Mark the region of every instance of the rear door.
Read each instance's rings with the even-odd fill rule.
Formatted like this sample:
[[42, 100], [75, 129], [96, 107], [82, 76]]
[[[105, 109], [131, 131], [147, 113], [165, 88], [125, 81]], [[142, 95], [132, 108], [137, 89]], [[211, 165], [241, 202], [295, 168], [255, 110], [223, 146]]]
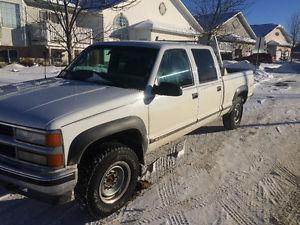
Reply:
[[173, 83], [181, 87], [183, 91], [183, 95], [174, 97], [156, 95], [149, 106], [149, 117], [150, 139], [154, 142], [169, 136], [184, 128], [197, 122], [198, 98], [197, 87], [196, 87], [188, 55], [185, 49], [169, 49], [164, 52], [157, 75], [156, 80], [157, 85], [161, 82], [166, 82]]
[[218, 65], [215, 57], [213, 57], [213, 53], [210, 49], [200, 48], [191, 49], [194, 59], [197, 70], [199, 82], [198, 91], [199, 95], [199, 99], [198, 120], [205, 119], [212, 116], [216, 116], [220, 113], [223, 95], [223, 87], [222, 80], [220, 76], [220, 69], [214, 65]]

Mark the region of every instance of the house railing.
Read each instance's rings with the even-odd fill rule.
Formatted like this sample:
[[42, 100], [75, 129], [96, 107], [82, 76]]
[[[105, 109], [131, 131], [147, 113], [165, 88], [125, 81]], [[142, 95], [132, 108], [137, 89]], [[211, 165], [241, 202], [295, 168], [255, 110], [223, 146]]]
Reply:
[[[49, 21], [46, 21], [42, 22], [38, 22], [29, 24], [30, 41], [32, 45], [64, 45], [66, 37], [62, 27], [58, 24]], [[76, 26], [74, 29], [73, 42], [83, 47], [92, 43], [92, 29], [81, 27]]]

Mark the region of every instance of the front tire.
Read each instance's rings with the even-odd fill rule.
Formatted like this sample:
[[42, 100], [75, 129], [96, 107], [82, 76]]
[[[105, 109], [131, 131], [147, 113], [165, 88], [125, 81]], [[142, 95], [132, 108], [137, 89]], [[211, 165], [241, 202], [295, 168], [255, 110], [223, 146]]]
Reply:
[[231, 111], [223, 116], [223, 124], [226, 130], [233, 130], [237, 128], [237, 126], [241, 123], [243, 112], [243, 102], [241, 98], [239, 97], [238, 97], [234, 100], [233, 105], [233, 107]]
[[126, 146], [118, 143], [110, 143], [108, 144], [104, 144], [90, 153], [79, 166], [78, 182], [75, 188], [75, 198], [79, 201], [80, 205], [88, 209], [89, 214], [94, 218], [99, 219], [107, 216], [115, 212], [125, 205], [135, 192], [139, 173], [139, 162], [137, 156], [133, 150]]

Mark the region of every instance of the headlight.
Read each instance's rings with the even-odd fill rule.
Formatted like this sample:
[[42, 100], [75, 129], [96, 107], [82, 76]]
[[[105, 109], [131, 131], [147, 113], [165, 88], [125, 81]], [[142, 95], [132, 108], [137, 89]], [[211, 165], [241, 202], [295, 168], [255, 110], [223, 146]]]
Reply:
[[53, 147], [53, 148], [62, 146], [62, 137], [60, 132], [58, 131], [53, 132], [49, 133], [38, 132], [34, 131], [21, 129], [17, 128], [15, 131], [15, 136], [16, 140], [17, 140], [33, 144], [43, 146], [49, 147]]

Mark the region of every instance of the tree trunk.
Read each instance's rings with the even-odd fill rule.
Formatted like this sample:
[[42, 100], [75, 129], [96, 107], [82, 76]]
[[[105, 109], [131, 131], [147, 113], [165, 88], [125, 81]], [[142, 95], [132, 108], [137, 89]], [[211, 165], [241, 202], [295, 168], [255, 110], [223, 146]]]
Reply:
[[68, 61], [68, 65], [69, 64], [73, 61], [74, 57], [74, 53], [73, 44], [72, 34], [66, 34], [67, 38], [66, 36], [67, 41], [66, 46], [67, 44]]

